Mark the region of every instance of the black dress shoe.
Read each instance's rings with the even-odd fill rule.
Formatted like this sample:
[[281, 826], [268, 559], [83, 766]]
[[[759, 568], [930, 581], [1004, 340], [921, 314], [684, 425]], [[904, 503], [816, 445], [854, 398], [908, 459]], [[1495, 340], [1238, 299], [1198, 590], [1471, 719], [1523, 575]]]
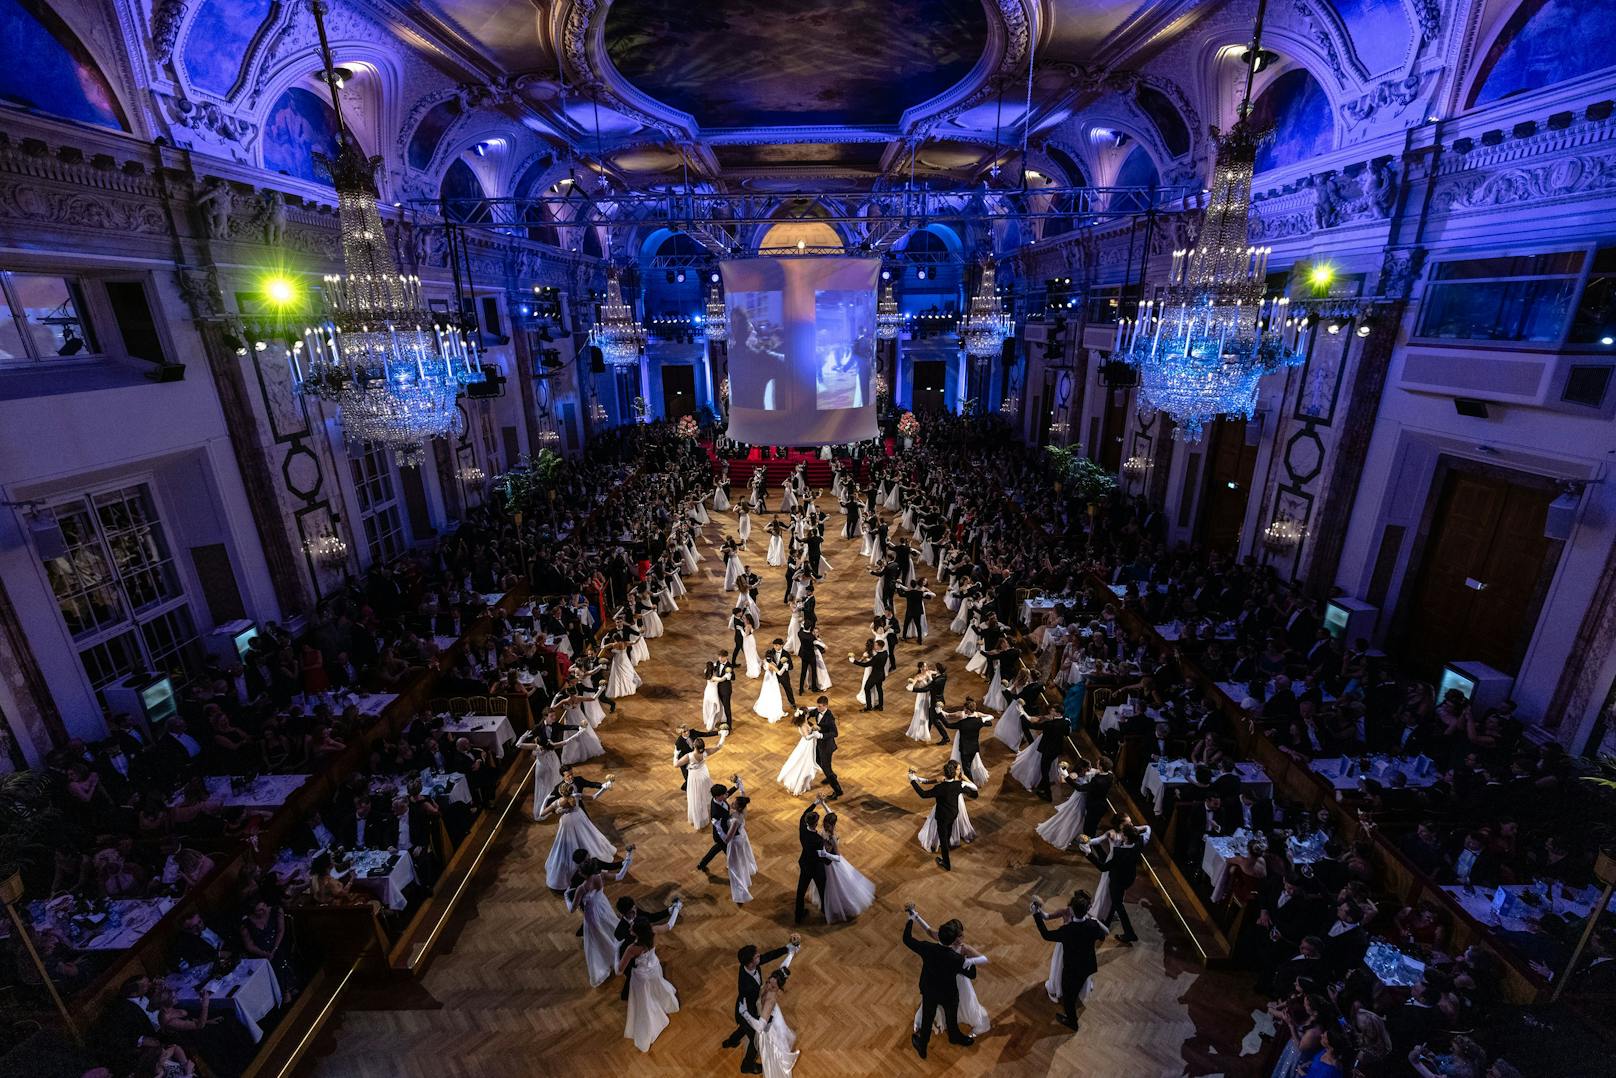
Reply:
[[1126, 945], [1131, 945], [1138, 941], [1139, 937], [1135, 934], [1128, 934], [1117, 937], [1119, 943]]
[[1057, 1016], [1057, 1021], [1061, 1024], [1068, 1027], [1074, 1032], [1079, 1031], [1079, 1023], [1074, 1019], [1068, 1019], [1066, 1015], [1062, 1014]]
[[825, 799], [827, 802], [836, 801], [842, 796], [840, 792], [835, 792]]
[[740, 1041], [739, 1037], [732, 1034], [722, 1042], [723, 1049], [731, 1049], [739, 1045]]
[[934, 858], [936, 864], [951, 872], [951, 866], [940, 857]]
[[957, 1036], [950, 1034], [949, 1039], [950, 1043], [968, 1047], [974, 1045], [975, 1041], [975, 1036], [962, 1034]]
[[914, 1033], [911, 1037], [911, 1042], [919, 1057], [923, 1059], [927, 1058], [927, 1046], [921, 1039], [919, 1033]]
[[761, 1063], [755, 1062], [749, 1066], [743, 1065], [742, 1069], [742, 1073], [747, 1074], [764, 1074], [764, 1069]]

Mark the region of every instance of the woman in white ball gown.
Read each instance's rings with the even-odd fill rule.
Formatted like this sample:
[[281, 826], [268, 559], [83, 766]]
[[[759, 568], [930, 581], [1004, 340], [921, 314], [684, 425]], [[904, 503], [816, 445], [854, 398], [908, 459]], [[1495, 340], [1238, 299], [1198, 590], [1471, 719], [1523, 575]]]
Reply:
[[916, 696], [910, 723], [906, 731], [906, 737], [917, 741], [926, 742], [932, 741], [932, 729], [930, 723], [930, 686], [936, 675], [924, 661], [917, 664], [917, 674], [905, 683], [905, 688]]
[[770, 537], [767, 549], [766, 560], [768, 565], [777, 567], [785, 564], [786, 557], [784, 533], [787, 527], [775, 517], [768, 526], [767, 530]]
[[821, 736], [815, 723], [806, 709], [798, 708], [793, 718], [800, 735], [798, 742], [776, 778], [791, 794], [799, 796], [813, 786], [819, 770], [816, 760], [816, 743]]
[[643, 681], [635, 670], [630, 653], [631, 641], [627, 636], [615, 634], [602, 644], [611, 652], [611, 656], [606, 688], [606, 696], [615, 701], [635, 694]]
[[727, 592], [736, 590], [737, 582], [743, 571], [743, 564], [739, 555], [738, 546], [733, 539], [725, 539], [722, 545], [724, 564], [723, 591]]
[[727, 511], [732, 507], [726, 489], [728, 481], [726, 476], [720, 479], [715, 485], [713, 496], [713, 509], [722, 512]]
[[721, 751], [727, 736], [727, 731], [720, 732], [719, 743], [709, 750], [701, 737], [694, 737], [692, 750], [675, 760], [675, 765], [686, 769], [687, 817], [694, 830], [703, 830], [710, 824], [710, 804], [713, 781], [706, 762], [711, 756]]
[[588, 761], [604, 754], [604, 747], [595, 731], [595, 724], [590, 721], [583, 710], [575, 702], [573, 697], [559, 698], [551, 713], [564, 712], [563, 722], [577, 727], [576, 733], [565, 740], [560, 749], [560, 762], [564, 765], [572, 765]]
[[827, 924], [853, 920], [873, 903], [876, 892], [875, 885], [846, 860], [842, 853], [837, 831], [838, 817], [834, 812], [825, 813], [821, 829], [825, 841], [824, 852], [830, 856], [825, 865], [826, 885], [821, 907]]
[[751, 514], [743, 505], [738, 511], [737, 530], [740, 545], [744, 547], [748, 544], [752, 528]]
[[[957, 1012], [958, 1023], [963, 1026], [970, 1026], [972, 1035], [980, 1037], [991, 1028], [990, 1018], [974, 990], [974, 979], [963, 974], [956, 974], [956, 981], [959, 997]], [[967, 965], [979, 968], [989, 963], [987, 957], [977, 950], [965, 944], [960, 936], [951, 947], [964, 957]], [[940, 941], [937, 933], [911, 905], [909, 909], [915, 922], [931, 940]], [[933, 1033], [945, 1033], [946, 1017], [940, 1008], [934, 1019]], [[913, 1021], [913, 1031], [919, 1032], [923, 1009], [918, 1006]]]
[[617, 972], [624, 973], [632, 966], [633, 973], [629, 981], [628, 1006], [624, 1037], [632, 1040], [641, 1052], [646, 1052], [669, 1023], [669, 1015], [678, 1011], [680, 1006], [675, 987], [665, 978], [655, 947], [657, 931], [666, 926], [654, 926], [641, 922], [634, 927], [632, 939], [617, 963]]
[[554, 813], [559, 819], [551, 850], [546, 860], [546, 880], [553, 890], [564, 891], [570, 882], [574, 868], [573, 851], [582, 849], [600, 860], [611, 860], [615, 853], [615, 847], [592, 823], [583, 809], [583, 789], [594, 789], [591, 800], [596, 799], [612, 786], [613, 776], [609, 775], [604, 783], [596, 784], [580, 778], [568, 783], [571, 767], [563, 769], [563, 783], [540, 811], [539, 820]]
[[567, 743], [580, 735], [582, 729], [567, 735], [561, 724], [555, 721], [553, 716], [543, 720], [531, 730], [524, 732], [516, 743], [516, 747], [534, 753], [535, 759], [532, 816], [536, 821], [545, 801], [560, 781], [562, 764], [561, 751]]
[[785, 715], [784, 699], [779, 680], [779, 669], [774, 662], [765, 660], [763, 664], [764, 670], [762, 685], [752, 709], [754, 713], [766, 719], [771, 723], [778, 723]]
[[1008, 702], [995, 725], [992, 735], [1013, 752], [1019, 751], [1022, 741], [1026, 735], [1024, 720], [1025, 711], [1021, 697], [1031, 679], [1031, 672], [1024, 671], [1013, 680], [1010, 690], [1006, 694]]
[[702, 715], [705, 728], [709, 732], [715, 730], [724, 720], [723, 706], [719, 694], [719, 686], [721, 682], [733, 680], [733, 669], [721, 656], [706, 663], [704, 674], [705, 680], [702, 702]]
[[[611, 976], [617, 959], [617, 942], [614, 931], [619, 919], [604, 893], [607, 865], [599, 861], [592, 861], [596, 868], [583, 882], [564, 896], [570, 909], [581, 911], [583, 926], [582, 939], [590, 985], [596, 988]], [[619, 881], [625, 878], [630, 868], [635, 847], [629, 844], [626, 848], [621, 867], [615, 878]]]
[[738, 608], [735, 615], [742, 634], [742, 653], [745, 663], [746, 676], [750, 679], [758, 679], [762, 674], [762, 667], [757, 647], [755, 633], [755, 623], [751, 615], [743, 609]]
[[[732, 899], [739, 906], [751, 901], [750, 885], [757, 868], [757, 862], [746, 828], [746, 811], [751, 799], [742, 793], [731, 799], [731, 820], [725, 835], [726, 870], [728, 874]], [[737, 790], [745, 790], [738, 781]]]
[[[1036, 831], [1039, 836], [1058, 849], [1065, 850], [1082, 832], [1086, 808], [1086, 794], [1079, 792], [1075, 792], [1059, 805], [1050, 818], [1037, 825]], [[1092, 769], [1084, 774], [1071, 773], [1064, 761], [1060, 764], [1059, 777], [1061, 784], [1075, 786], [1093, 773]]]
[[757, 1031], [756, 1044], [763, 1078], [790, 1078], [800, 1052], [794, 1048], [796, 1036], [786, 1023], [779, 1006], [780, 996], [784, 991], [790, 975], [788, 969], [780, 968], [771, 973], [762, 986], [759, 996], [759, 1017], [754, 1017], [744, 1007], [739, 1010], [740, 1017]]

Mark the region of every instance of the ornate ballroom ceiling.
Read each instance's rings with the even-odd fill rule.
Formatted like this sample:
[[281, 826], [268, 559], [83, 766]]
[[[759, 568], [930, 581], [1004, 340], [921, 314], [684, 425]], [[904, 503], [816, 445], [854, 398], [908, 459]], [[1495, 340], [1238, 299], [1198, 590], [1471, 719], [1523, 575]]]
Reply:
[[688, 178], [702, 184], [777, 189], [796, 182], [866, 184], [908, 176], [957, 184], [977, 181], [994, 165], [1015, 167], [1027, 117], [1029, 52], [1033, 61], [1031, 137], [1070, 118], [1101, 72], [1181, 31], [1206, 6], [1203, 0], [742, 0], [430, 0], [399, 7], [399, 14], [460, 47], [507, 95], [512, 116], [635, 187]]

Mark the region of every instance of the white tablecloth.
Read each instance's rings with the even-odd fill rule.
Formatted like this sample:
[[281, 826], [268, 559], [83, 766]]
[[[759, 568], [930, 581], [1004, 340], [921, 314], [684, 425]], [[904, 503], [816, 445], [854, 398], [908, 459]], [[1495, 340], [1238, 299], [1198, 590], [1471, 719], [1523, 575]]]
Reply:
[[[1160, 762], [1147, 767], [1141, 785], [1144, 792], [1152, 796], [1155, 810], [1158, 815], [1164, 811], [1169, 790], [1181, 789], [1190, 785], [1194, 766], [1186, 760], [1166, 762], [1165, 767], [1173, 770], [1173, 778], [1163, 774], [1164, 767]], [[1235, 766], [1242, 788], [1261, 798], [1272, 797], [1272, 782], [1260, 764], [1243, 760]]]
[[[362, 715], [377, 717], [399, 697], [397, 693], [357, 693], [352, 695], [351, 702], [355, 704]], [[348, 700], [339, 700], [345, 707]]]
[[[247, 958], [240, 961], [230, 973], [205, 982], [212, 995], [211, 1012], [216, 1013], [230, 1006], [255, 1043], [262, 1040], [263, 1032], [259, 1024], [261, 1020], [281, 1005], [283, 997], [269, 960]], [[192, 975], [182, 973], [169, 976], [167, 981], [175, 990], [180, 1001], [193, 1006], [199, 1002], [199, 988]]]
[[28, 906], [35, 930], [54, 929], [79, 950], [120, 951], [130, 949], [173, 908], [176, 900], [166, 897], [151, 899], [123, 899], [109, 901], [106, 912], [92, 923], [89, 914], [75, 920], [70, 916], [71, 902], [64, 896], [52, 902], [34, 902]]
[[1030, 627], [1035, 624], [1035, 619], [1052, 610], [1057, 606], [1057, 600], [1044, 597], [1028, 598], [1022, 602], [1021, 617], [1023, 625]]
[[[1228, 836], [1208, 836], [1205, 841], [1201, 866], [1202, 870], [1212, 883], [1212, 897], [1215, 902], [1224, 899], [1230, 857], [1246, 855], [1253, 834], [1241, 829]], [[1287, 853], [1295, 864], [1310, 864], [1318, 859], [1320, 852], [1317, 848], [1287, 839]]]
[[1349, 765], [1358, 763], [1357, 758], [1341, 757], [1324, 757], [1312, 760], [1310, 766], [1312, 770], [1329, 780], [1337, 790], [1358, 790], [1365, 775], [1383, 786], [1390, 785], [1394, 774], [1405, 774], [1408, 787], [1429, 787], [1439, 779], [1438, 771], [1428, 759], [1378, 755], [1370, 758], [1371, 767], [1366, 773], [1359, 769], [1349, 770]]
[[[1129, 705], [1111, 705], [1102, 711], [1099, 728], [1102, 733], [1120, 730], [1125, 719], [1131, 717], [1133, 713]], [[1153, 720], [1158, 717], [1158, 713], [1152, 709], [1146, 709], [1145, 714]]]
[[370, 892], [390, 910], [400, 910], [406, 908], [407, 900], [403, 890], [417, 879], [410, 853], [402, 851], [398, 853], [390, 871], [383, 875], [369, 875], [373, 867], [385, 865], [390, 857], [385, 851], [363, 850], [350, 853], [349, 874], [345, 874], [353, 887]]
[[[207, 800], [221, 808], [241, 808], [251, 810], [273, 811], [281, 806], [307, 782], [310, 775], [263, 775], [256, 778], [242, 790], [232, 789], [233, 778], [228, 776], [208, 776], [204, 780], [207, 791]], [[184, 793], [172, 799], [171, 804], [178, 804]]]
[[467, 714], [445, 721], [444, 730], [457, 735], [464, 735], [474, 744], [488, 752], [497, 759], [503, 757], [506, 743], [515, 740], [515, 732], [506, 716], [471, 715]]
[[[465, 774], [457, 772], [438, 772], [428, 768], [420, 772], [423, 793], [436, 800], [463, 803], [470, 803], [471, 799]], [[407, 796], [407, 777], [384, 776], [373, 780], [370, 789], [373, 794], [390, 798], [397, 796]]]
[[[1157, 633], [1165, 641], [1171, 642], [1179, 640], [1183, 634], [1183, 622], [1176, 621], [1153, 626]], [[1231, 641], [1237, 638], [1231, 625], [1223, 624], [1214, 627], [1214, 633], [1212, 638], [1221, 641]], [[1199, 639], [1208, 639], [1204, 635]]]
[[[1485, 888], [1468, 888], [1462, 885], [1446, 885], [1442, 888], [1468, 913], [1482, 924], [1496, 927], [1507, 932], [1537, 932], [1539, 923], [1546, 915], [1557, 914], [1584, 920], [1589, 916], [1598, 897], [1597, 887], [1569, 895], [1556, 883], [1544, 898], [1544, 892], [1536, 883]], [[1536, 904], [1521, 901], [1522, 897], [1534, 892], [1538, 900]]]

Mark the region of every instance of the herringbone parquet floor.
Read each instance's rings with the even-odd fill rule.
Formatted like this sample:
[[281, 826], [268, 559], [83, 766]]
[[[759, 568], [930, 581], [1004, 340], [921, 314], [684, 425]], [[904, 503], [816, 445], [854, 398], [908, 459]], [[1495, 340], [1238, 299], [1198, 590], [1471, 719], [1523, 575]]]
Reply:
[[[1144, 878], [1129, 896], [1141, 942], [1133, 948], [1104, 944], [1095, 988], [1075, 1036], [1053, 1021], [1056, 1011], [1041, 989], [1050, 955], [1027, 910], [1034, 893], [1056, 903], [1079, 885], [1093, 889], [1098, 875], [1081, 856], [1056, 852], [1032, 832], [1051, 808], [1005, 778], [1009, 751], [984, 736], [991, 781], [969, 811], [981, 834], [945, 874], [915, 841], [925, 806], [905, 783], [906, 766], [933, 774], [948, 751], [904, 738], [912, 701], [901, 682], [920, 658], [949, 661], [952, 703], [985, 687], [957, 655], [941, 598], [928, 611], [936, 631], [924, 647], [901, 644], [885, 712], [862, 714], [854, 698], [858, 672], [845, 659], [867, 636], [875, 582], [853, 544], [832, 537], [824, 549], [835, 568], [819, 591], [820, 620], [835, 686], [829, 693], [842, 729], [836, 767], [847, 793], [838, 804], [844, 854], [878, 885], [877, 903], [852, 924], [808, 923], [782, 1007], [799, 1036], [801, 1078], [886, 1074], [1015, 1075], [1250, 1075], [1256, 1066], [1239, 1048], [1257, 1000], [1239, 975], [1205, 971], [1158, 894]], [[798, 816], [805, 804], [773, 781], [796, 739], [788, 722], [773, 727], [749, 713], [758, 683], [739, 680], [735, 694], [736, 732], [712, 764], [715, 777], [741, 772], [754, 799], [748, 824], [760, 866], [752, 904], [736, 908], [721, 870], [710, 879], [694, 868], [709, 839], [689, 827], [670, 754], [675, 723], [700, 724], [701, 663], [727, 636], [717, 541], [734, 527], [733, 514], [716, 514], [703, 539], [701, 569], [640, 670], [646, 684], [599, 729], [609, 756], [584, 768], [592, 778], [614, 770], [618, 782], [589, 812], [611, 838], [638, 846], [631, 877], [607, 890], [663, 905], [674, 891], [687, 896], [684, 915], [658, 948], [683, 1007], [646, 1056], [623, 1037], [625, 1009], [615, 983], [589, 988], [574, 916], [546, 886], [543, 866], [555, 827], [516, 813], [474, 881], [427, 974], [417, 982], [350, 989], [305, 1069], [331, 1078], [737, 1074], [741, 1055], [718, 1044], [731, 1031], [736, 949], [746, 942], [778, 947], [791, 930]], [[976, 985], [993, 1027], [968, 1050], [934, 1038], [929, 1061], [917, 1060], [908, 1042], [919, 963], [901, 944], [904, 903], [913, 901], [933, 925], [959, 916], [971, 942], [991, 956]], [[755, 528], [747, 562], [762, 575], [760, 649], [786, 626], [781, 571], [764, 564], [762, 519]]]

